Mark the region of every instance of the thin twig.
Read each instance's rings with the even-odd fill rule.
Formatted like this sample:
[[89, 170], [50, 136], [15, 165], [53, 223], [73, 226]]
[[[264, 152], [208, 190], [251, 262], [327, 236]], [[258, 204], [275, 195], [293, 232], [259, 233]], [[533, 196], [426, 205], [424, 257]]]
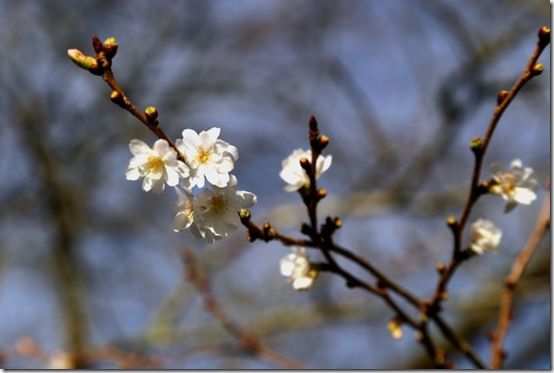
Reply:
[[502, 345], [507, 333], [513, 314], [513, 305], [515, 294], [515, 289], [525, 270], [529, 262], [536, 250], [542, 238], [550, 227], [550, 193], [548, 193], [536, 221], [535, 226], [526, 244], [517, 256], [508, 275], [505, 280], [505, 285], [501, 300], [501, 306], [498, 318], [498, 324], [496, 330], [492, 335], [491, 356], [491, 368], [496, 369], [502, 368], [502, 364], [505, 356], [505, 352]]
[[208, 281], [202, 276], [199, 273], [194, 254], [191, 250], [184, 249], [182, 253], [182, 257], [186, 267], [186, 277], [197, 290], [203, 299], [205, 308], [214, 318], [221, 322], [223, 326], [237, 341], [246, 351], [274, 365], [287, 369], [305, 369], [305, 366], [273, 350], [267, 346], [257, 337], [249, 333], [244, 330], [230, 318], [213, 295]]
[[468, 196], [464, 207], [458, 219], [449, 219], [449, 225], [453, 233], [453, 241], [454, 241], [452, 258], [446, 270], [441, 271], [434, 296], [429, 309], [430, 312], [438, 312], [440, 309], [440, 302], [447, 298], [447, 290], [448, 284], [452, 277], [453, 273], [468, 257], [462, 255], [462, 238], [465, 227], [472, 209], [479, 197], [487, 192], [485, 187], [480, 184], [480, 175], [486, 151], [499, 121], [507, 108], [526, 83], [542, 72], [542, 65], [537, 64], [537, 60], [550, 41], [550, 29], [547, 27], [542, 27], [539, 31], [539, 35], [537, 45], [520, 76], [509, 91], [501, 91], [498, 97], [498, 101], [490, 121], [483, 139], [477, 138], [473, 138], [471, 148], [475, 156], [475, 160], [471, 180]]

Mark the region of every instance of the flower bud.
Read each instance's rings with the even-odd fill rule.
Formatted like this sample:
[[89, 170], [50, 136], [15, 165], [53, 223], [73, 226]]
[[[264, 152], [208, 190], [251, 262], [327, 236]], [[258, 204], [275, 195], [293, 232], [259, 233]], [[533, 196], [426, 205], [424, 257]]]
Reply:
[[158, 125], [157, 116], [158, 118], [158, 113], [157, 109], [153, 106], [148, 106], [144, 111], [144, 113], [147, 119], [148, 123], [155, 126], [156, 125]]
[[316, 191], [316, 195], [319, 200], [320, 200], [326, 197], [327, 196], [327, 192], [326, 189], [322, 188], [320, 188]]
[[110, 100], [116, 104], [122, 107], [124, 106], [124, 101], [123, 97], [120, 92], [119, 92], [115, 90], [111, 92], [110, 96]]
[[310, 236], [312, 235], [312, 230], [310, 226], [306, 223], [302, 223], [300, 230], [301, 233], [305, 235]]
[[447, 225], [452, 227], [453, 226], [457, 225], [457, 220], [454, 216], [450, 215], [449, 217], [448, 215], [447, 221]]
[[509, 92], [505, 90], [501, 90], [498, 94], [497, 99], [497, 104], [500, 105], [501, 105], [504, 100], [505, 100], [509, 93]]
[[325, 135], [321, 135], [318, 140], [318, 147], [320, 151], [324, 149], [329, 143], [329, 137]]
[[482, 141], [480, 137], [478, 136], [476, 136], [472, 138], [470, 144], [470, 149], [475, 153], [478, 151], [482, 150]]
[[544, 71], [544, 67], [542, 63], [538, 62], [536, 64], [535, 63], [531, 69], [531, 72], [533, 76], [535, 76], [539, 75]]
[[403, 334], [402, 327], [401, 329], [402, 321], [398, 318], [394, 318], [387, 323], [387, 327], [393, 339], [398, 340], [402, 338]]
[[251, 216], [251, 214], [249, 210], [247, 209], [241, 209], [239, 212], [239, 216], [241, 220], [246, 220], [244, 221], [250, 220]]
[[316, 117], [312, 115], [310, 118], [309, 122], [309, 126], [311, 131], [318, 131], [318, 123]]
[[72, 61], [78, 66], [82, 68], [90, 71], [94, 71], [98, 70], [99, 66], [96, 58], [89, 56], [85, 55], [84, 53], [77, 49], [68, 49], [67, 54]]
[[311, 165], [310, 160], [307, 159], [309, 158], [303, 157], [301, 158], [300, 158], [299, 162], [302, 168], [309, 174], [309, 173], [311, 170]]
[[539, 45], [544, 48], [544, 47], [550, 43], [550, 38], [551, 30], [548, 26], [544, 26], [539, 29], [538, 37], [539, 39]]
[[118, 44], [116, 39], [114, 38], [116, 37], [108, 37], [104, 42], [103, 46], [103, 50], [107, 58], [111, 59], [115, 56], [118, 48]]

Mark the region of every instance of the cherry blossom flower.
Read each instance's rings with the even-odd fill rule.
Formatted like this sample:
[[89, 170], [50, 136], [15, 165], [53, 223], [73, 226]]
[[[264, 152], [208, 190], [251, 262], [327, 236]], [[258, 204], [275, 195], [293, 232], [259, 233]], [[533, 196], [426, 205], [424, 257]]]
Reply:
[[530, 177], [533, 172], [533, 168], [527, 167], [523, 168], [522, 163], [520, 159], [514, 159], [511, 163], [509, 170], [503, 170], [499, 163], [495, 163], [491, 166], [492, 170], [494, 183], [490, 188], [491, 193], [502, 197], [507, 203], [505, 212], [509, 212], [519, 204], [529, 205], [537, 198], [536, 194], [533, 190], [538, 183], [535, 179]]
[[310, 265], [309, 258], [305, 248], [302, 247], [298, 248], [293, 248], [293, 252], [289, 254], [280, 261], [280, 271], [283, 276], [288, 277], [294, 290], [307, 290], [312, 286], [318, 274], [317, 270]]
[[175, 232], [176, 232], [188, 229], [194, 222], [194, 217], [196, 209], [195, 206], [195, 201], [194, 197], [190, 191], [188, 190], [183, 191], [178, 188], [174, 188], [178, 196], [178, 200], [176, 208], [177, 212], [172, 226]]
[[472, 224], [472, 237], [470, 247], [471, 250], [480, 255], [486, 252], [497, 250], [499, 246], [501, 239], [502, 235], [502, 231], [495, 226], [491, 221], [484, 219], [479, 219]]
[[223, 188], [217, 187], [203, 189], [195, 199], [192, 199], [190, 194], [181, 194], [180, 198], [181, 212], [177, 214], [174, 224], [174, 228], [179, 229], [185, 229], [191, 226], [193, 234], [197, 237], [201, 237], [211, 243], [224, 237], [230, 236], [241, 224], [239, 214], [240, 210], [252, 207], [256, 202], [256, 196], [252, 193], [245, 191], [236, 190], [237, 180], [235, 176], [231, 175], [227, 186]]
[[[300, 162], [301, 158], [306, 158], [311, 161], [312, 155], [310, 150], [295, 149], [292, 154], [282, 161], [282, 169], [279, 175], [287, 184], [284, 189], [286, 191], [293, 192], [305, 186], [308, 187], [310, 183], [309, 178], [305, 170], [301, 167]], [[320, 155], [316, 161], [316, 180], [331, 166], [332, 160], [332, 155], [324, 156]]]
[[176, 186], [179, 182], [180, 178], [187, 178], [189, 175], [189, 169], [183, 162], [178, 160], [176, 151], [170, 147], [167, 141], [160, 139], [155, 142], [153, 148], [151, 148], [141, 140], [135, 139], [130, 141], [129, 148], [133, 156], [129, 164], [126, 174], [126, 180], [137, 180], [143, 176], [142, 189], [147, 192], [152, 190], [154, 193], [159, 194], [164, 190], [166, 184], [170, 186]]
[[207, 131], [202, 131], [198, 134], [195, 130], [185, 129], [182, 133], [183, 138], [176, 141], [176, 146], [185, 156], [187, 163], [191, 170], [190, 178], [183, 180], [183, 186], [188, 189], [197, 186], [201, 188], [205, 186], [205, 178], [209, 183], [218, 187], [224, 187], [229, 183], [230, 177], [229, 172], [233, 170], [234, 166], [234, 162], [238, 159], [238, 152], [237, 148], [218, 138], [220, 133], [220, 128], [214, 127]]

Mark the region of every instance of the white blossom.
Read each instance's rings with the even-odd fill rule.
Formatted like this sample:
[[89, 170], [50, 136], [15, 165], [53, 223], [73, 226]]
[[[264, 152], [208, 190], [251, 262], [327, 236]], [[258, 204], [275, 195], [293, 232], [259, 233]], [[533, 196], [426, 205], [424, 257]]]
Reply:
[[195, 206], [195, 201], [194, 197], [190, 191], [188, 190], [183, 191], [175, 187], [176, 192], [178, 196], [177, 208], [177, 213], [174, 220], [172, 226], [175, 232], [176, 232], [188, 229], [194, 222], [194, 217], [196, 209]]
[[310, 264], [308, 255], [304, 247], [294, 248], [292, 253], [281, 259], [280, 264], [280, 271], [283, 276], [288, 277], [294, 290], [307, 290], [312, 286], [318, 273], [317, 270], [313, 269]]
[[256, 196], [251, 192], [237, 190], [237, 180], [235, 176], [231, 175], [227, 186], [222, 188], [215, 186], [212, 188], [203, 189], [197, 197], [192, 205], [194, 210], [191, 216], [194, 218], [193, 233], [196, 237], [201, 237], [212, 243], [224, 237], [230, 236], [241, 224], [239, 214], [240, 210], [252, 207], [256, 202]]
[[505, 212], [509, 212], [519, 204], [529, 205], [537, 198], [536, 194], [533, 190], [538, 183], [535, 179], [530, 177], [533, 172], [533, 168], [527, 167], [523, 168], [522, 163], [520, 159], [514, 159], [511, 163], [509, 170], [503, 170], [499, 163], [494, 163], [491, 167], [495, 184], [490, 187], [490, 192], [503, 198], [507, 203]]
[[[286, 191], [293, 192], [305, 186], [309, 186], [310, 183], [309, 178], [305, 170], [301, 167], [300, 162], [301, 158], [306, 158], [311, 161], [312, 155], [311, 150], [296, 149], [287, 158], [282, 161], [282, 169], [279, 175], [287, 184], [284, 189]], [[332, 160], [332, 155], [325, 156], [319, 155], [316, 161], [316, 180], [331, 166]]]
[[164, 189], [166, 184], [170, 186], [174, 186], [178, 184], [180, 178], [187, 178], [189, 175], [189, 169], [183, 162], [178, 160], [176, 151], [170, 147], [166, 140], [160, 139], [155, 142], [153, 148], [151, 148], [141, 140], [135, 139], [130, 141], [129, 148], [133, 156], [129, 164], [126, 174], [126, 180], [137, 180], [143, 176], [142, 189], [147, 192], [151, 190], [155, 193], [160, 194]]
[[496, 250], [499, 246], [501, 239], [502, 235], [502, 231], [495, 226], [491, 221], [484, 219], [479, 219], [472, 224], [472, 237], [470, 246], [471, 250], [480, 255], [486, 252]]
[[224, 187], [229, 183], [230, 177], [230, 173], [234, 167], [234, 163], [238, 158], [238, 152], [237, 148], [218, 138], [220, 133], [220, 128], [214, 127], [207, 131], [202, 131], [198, 134], [195, 130], [185, 129], [182, 133], [183, 138], [176, 141], [176, 146], [185, 156], [187, 163], [191, 170], [190, 178], [183, 180], [183, 186], [188, 189], [197, 186], [200, 188], [204, 187], [206, 178], [209, 183], [218, 187]]

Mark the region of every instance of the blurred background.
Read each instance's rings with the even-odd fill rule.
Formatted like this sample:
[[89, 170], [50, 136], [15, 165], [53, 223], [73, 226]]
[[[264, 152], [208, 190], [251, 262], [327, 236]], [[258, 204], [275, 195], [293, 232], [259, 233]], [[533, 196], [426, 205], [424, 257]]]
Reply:
[[[451, 258], [451, 234], [444, 222], [449, 214], [458, 215], [463, 207], [473, 163], [468, 140], [484, 133], [500, 89], [508, 89], [518, 77], [535, 46], [538, 27], [550, 24], [550, 6], [545, 0], [463, 1], [418, 0], [360, 1], [66, 1], [10, 0], [0, 2], [0, 174], [0, 308], [0, 357], [4, 368], [41, 368], [70, 366], [72, 354], [86, 353], [88, 367], [259, 369], [288, 367], [249, 353], [203, 306], [202, 298], [186, 276], [181, 251], [187, 247], [196, 258], [196, 269], [208, 282], [215, 299], [233, 322], [275, 352], [308, 368], [421, 368], [433, 366], [409, 328], [399, 342], [391, 338], [386, 326], [393, 314], [380, 300], [362, 291], [348, 289], [339, 278], [323, 273], [309, 292], [295, 292], [279, 272], [278, 261], [290, 251], [277, 243], [247, 243], [243, 227], [232, 237], [211, 245], [195, 240], [189, 232], [175, 233], [171, 230], [176, 197], [171, 188], [160, 196], [142, 192], [140, 183], [125, 181], [130, 139], [139, 138], [151, 145], [156, 138], [130, 115], [110, 102], [104, 81], [76, 67], [65, 55], [69, 47], [92, 53], [91, 36], [116, 37], [120, 46], [112, 69], [128, 95], [138, 107], [157, 106], [165, 133], [176, 139], [184, 128], [202, 130], [221, 126], [221, 138], [238, 147], [240, 156], [235, 169], [240, 188], [257, 194], [259, 203], [252, 209], [254, 222], [268, 220], [283, 233], [299, 236], [298, 226], [307, 219], [298, 194], [284, 192], [279, 175], [282, 160], [296, 148], [307, 148], [307, 123], [311, 114], [317, 115], [321, 131], [332, 139], [326, 153], [333, 155], [333, 165], [319, 182], [330, 194], [321, 204], [321, 214], [339, 215], [345, 224], [337, 234], [337, 242], [363, 256], [420, 297], [431, 297], [436, 283], [435, 263]], [[490, 176], [490, 163], [497, 161], [507, 166], [514, 157], [533, 168], [540, 184], [537, 202], [504, 215], [502, 199], [486, 197], [479, 201], [469, 221], [487, 217], [504, 231], [501, 251], [467, 261], [452, 281], [444, 316], [487, 363], [491, 354], [488, 333], [495, 328], [503, 281], [516, 255], [527, 240], [548, 189], [550, 174], [550, 69], [548, 48], [543, 57], [544, 74], [526, 85], [502, 118], [486, 156], [483, 178]], [[506, 341], [506, 368], [550, 368], [551, 362], [550, 234], [542, 241], [516, 293], [514, 320]], [[472, 367], [454, 350], [450, 356], [458, 368]], [[449, 344], [433, 329], [439, 344], [448, 350]]]

